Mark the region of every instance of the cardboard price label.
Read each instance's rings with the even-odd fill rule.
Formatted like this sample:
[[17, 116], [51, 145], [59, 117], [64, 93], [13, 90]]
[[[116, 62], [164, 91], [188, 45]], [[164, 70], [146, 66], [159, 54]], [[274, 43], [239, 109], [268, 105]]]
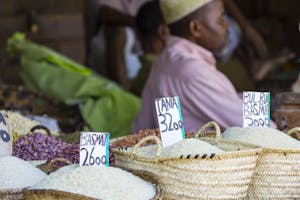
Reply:
[[0, 156], [10, 156], [12, 153], [12, 136], [10, 132], [8, 126], [9, 126], [8, 122], [9, 123], [7, 119], [7, 114], [6, 116], [5, 112], [0, 112]]
[[109, 166], [109, 134], [107, 133], [91, 132], [81, 132], [80, 143], [80, 166], [90, 166], [94, 165], [101, 166]]
[[270, 93], [268, 92], [243, 92], [243, 127], [257, 126], [262, 127], [270, 127]]
[[157, 98], [155, 101], [157, 117], [161, 134], [162, 141], [163, 147], [166, 147], [180, 141], [185, 138], [184, 128], [181, 111], [180, 106], [180, 101], [178, 96], [174, 97]]

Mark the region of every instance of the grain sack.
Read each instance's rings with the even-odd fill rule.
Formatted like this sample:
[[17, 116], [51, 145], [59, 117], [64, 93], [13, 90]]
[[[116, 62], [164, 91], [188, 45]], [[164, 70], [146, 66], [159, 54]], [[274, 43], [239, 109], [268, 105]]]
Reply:
[[[163, 148], [161, 156], [162, 157], [164, 158], [179, 157], [183, 155], [189, 155], [206, 154], [219, 153], [224, 152], [224, 151], [217, 147], [206, 142], [202, 141], [199, 139], [192, 138], [188, 138], [174, 144], [165, 148]], [[151, 146], [147, 146], [140, 148], [139, 148], [137, 152], [139, 156], [148, 157], [154, 157], [155, 155], [156, 149], [156, 145], [149, 145]]]
[[40, 182], [34, 186], [30, 188], [30, 190], [43, 189], [49, 189], [73, 193], [82, 195], [98, 199], [107, 200], [147, 200], [153, 198], [155, 195], [155, 189], [152, 184], [147, 182], [136, 176], [124, 170], [118, 168], [110, 167], [104, 167], [94, 166], [80, 167], [77, 165], [68, 165], [70, 166], [63, 167], [51, 174], [45, 179]]
[[43, 172], [25, 161], [13, 156], [6, 156], [4, 157], [0, 157], [0, 190], [18, 188], [23, 188], [31, 186], [42, 180], [44, 178], [48, 176]]
[[8, 122], [7, 117], [8, 117], [6, 112], [2, 111], [0, 111], [0, 156], [10, 156], [12, 153], [12, 136], [11, 131], [10, 131]]
[[300, 147], [300, 142], [284, 133], [276, 129], [271, 128], [257, 127], [248, 127], [244, 128], [238, 127], [233, 127], [226, 129], [224, 133], [222, 133], [222, 138], [226, 140], [233, 140], [245, 142], [249, 143], [263, 147], [271, 148], [288, 149], [299, 149]]

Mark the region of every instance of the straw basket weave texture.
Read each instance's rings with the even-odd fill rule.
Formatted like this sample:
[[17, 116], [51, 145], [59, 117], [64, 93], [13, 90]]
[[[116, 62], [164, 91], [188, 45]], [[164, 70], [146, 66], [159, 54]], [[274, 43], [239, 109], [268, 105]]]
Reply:
[[64, 165], [68, 165], [73, 163], [67, 159], [63, 158], [53, 158], [52, 160], [47, 163], [40, 165], [39, 165], [36, 167], [43, 171], [47, 174], [49, 174], [55, 171], [61, 167], [55, 164], [58, 163], [58, 162]]
[[66, 192], [54, 190], [24, 190], [23, 194], [24, 196], [24, 200], [52, 200], [56, 199], [63, 200], [97, 200], [94, 198], [92, 198], [77, 194]]
[[[62, 191], [54, 190], [33, 190], [27, 189], [29, 190], [23, 190], [24, 200], [57, 200], [55, 199], [64, 200], [97, 200], [94, 198], [88, 197], [83, 195], [72, 193]], [[151, 199], [149, 200], [162, 200], [163, 198], [163, 193], [161, 188], [159, 184], [158, 178], [154, 175], [148, 172], [144, 171], [136, 170], [132, 170], [134, 171], [129, 171], [133, 174], [140, 177], [141, 178], [146, 181], [152, 183], [155, 188], [155, 196]]]
[[[260, 149], [244, 150], [217, 154], [189, 155], [183, 155], [179, 157], [171, 158], [161, 158], [162, 146], [161, 140], [155, 136], [148, 136], [140, 141], [132, 148], [114, 148], [113, 151], [116, 160], [115, 165], [119, 167], [127, 169], [142, 170], [148, 171], [160, 177], [160, 181], [164, 194], [164, 199], [185, 200], [212, 199], [242, 199], [246, 197], [248, 188], [256, 163]], [[137, 150], [145, 143], [149, 142], [151, 140], [156, 142], [157, 146], [156, 156], [152, 158], [137, 156]]]
[[3, 200], [22, 200], [23, 198], [22, 189], [8, 189], [6, 190], [0, 190], [0, 199]]
[[[257, 161], [257, 165], [254, 172], [249, 188], [247, 199], [300, 199], [300, 149], [279, 149], [263, 148], [262, 152], [260, 153]], [[224, 149], [229, 149], [232, 147], [222, 144], [229, 142], [238, 144], [241, 148], [255, 148], [255, 145], [248, 144], [237, 141], [217, 139], [221, 136], [217, 133], [217, 138], [215, 142], [210, 138], [200, 138], [203, 140], [208, 142], [213, 143], [217, 146]], [[292, 134], [297, 131], [299, 131], [297, 128], [288, 132], [288, 134]], [[219, 126], [213, 123], [212, 122], [213, 126]]]
[[259, 157], [257, 162], [257, 166], [253, 175], [251, 183], [249, 189], [248, 198], [251, 199], [300, 199], [300, 149], [296, 150], [265, 149], [264, 148]]
[[291, 129], [287, 132], [287, 134], [296, 139], [300, 141], [300, 127], [296, 127]]

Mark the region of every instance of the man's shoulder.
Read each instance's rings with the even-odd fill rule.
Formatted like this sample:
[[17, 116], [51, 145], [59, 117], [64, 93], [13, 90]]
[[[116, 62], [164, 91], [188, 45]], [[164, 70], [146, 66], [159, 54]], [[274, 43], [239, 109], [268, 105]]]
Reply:
[[158, 66], [159, 65], [164, 68], [171, 69], [177, 73], [180, 73], [181, 76], [189, 76], [197, 74], [201, 74], [205, 73], [206, 70], [210, 70], [208, 69], [213, 67], [206, 62], [206, 60], [201, 57], [192, 55], [187, 52], [181, 50], [175, 49], [167, 49], [158, 57], [157, 62]]

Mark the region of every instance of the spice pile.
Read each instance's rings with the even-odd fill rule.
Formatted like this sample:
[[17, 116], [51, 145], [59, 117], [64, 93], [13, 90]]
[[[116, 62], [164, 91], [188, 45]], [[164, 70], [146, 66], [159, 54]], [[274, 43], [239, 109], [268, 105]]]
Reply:
[[[112, 140], [111, 142], [111, 146], [114, 147], [131, 147], [138, 143], [140, 140], [148, 136], [154, 136], [161, 137], [160, 134], [160, 130], [158, 129], [144, 129], [146, 130], [141, 130], [136, 133], [132, 134], [127, 136], [122, 139], [119, 139], [115, 141]], [[186, 131], [185, 133], [185, 137], [188, 138], [194, 137], [192, 136], [195, 135], [191, 132]], [[154, 142], [150, 141], [146, 144], [154, 144], [152, 143]]]
[[[31, 161], [32, 160], [45, 160], [49, 161], [55, 158], [64, 158], [68, 159], [71, 163], [79, 163], [79, 143], [72, 144], [64, 142], [54, 137], [35, 132], [35, 133], [26, 135], [19, 138], [13, 145], [13, 155], [25, 160]], [[114, 158], [110, 150], [110, 164], [114, 163]]]

